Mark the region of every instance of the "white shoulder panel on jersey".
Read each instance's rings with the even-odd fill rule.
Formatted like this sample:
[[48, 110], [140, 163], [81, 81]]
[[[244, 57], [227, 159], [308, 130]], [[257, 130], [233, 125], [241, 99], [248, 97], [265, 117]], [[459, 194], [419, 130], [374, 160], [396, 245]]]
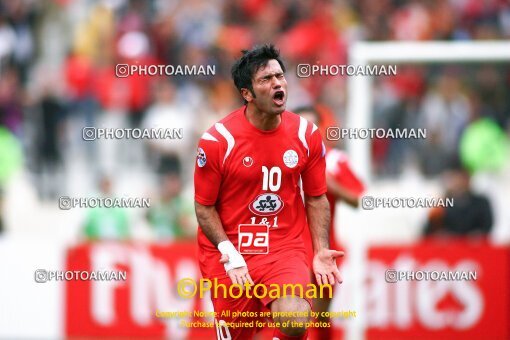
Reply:
[[202, 135], [201, 139], [212, 141], [218, 142], [218, 140], [213, 136], [207, 132], [206, 132]]
[[336, 149], [332, 149], [327, 153], [326, 158], [326, 171], [334, 175], [337, 175], [341, 170], [338, 164], [342, 163], [347, 161], [347, 157], [345, 153], [340, 150]]
[[315, 124], [313, 124], [312, 133], [313, 134], [318, 128]]
[[224, 125], [220, 123], [216, 123], [215, 126], [216, 130], [224, 137], [227, 142], [227, 150], [224, 157], [223, 164], [231, 152], [235, 144], [235, 142], [234, 138], [230, 132], [226, 129]]
[[301, 117], [300, 116], [300, 121], [299, 125], [298, 136], [303, 145], [306, 149], [309, 156], [309, 149], [305, 136], [308, 122], [305, 118]]

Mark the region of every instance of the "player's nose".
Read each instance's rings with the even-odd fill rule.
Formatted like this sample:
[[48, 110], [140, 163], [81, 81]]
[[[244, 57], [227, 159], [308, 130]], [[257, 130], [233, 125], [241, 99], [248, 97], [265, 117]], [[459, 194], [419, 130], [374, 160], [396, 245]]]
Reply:
[[273, 77], [272, 80], [272, 88], [274, 89], [278, 89], [282, 87], [282, 81], [276, 77]]

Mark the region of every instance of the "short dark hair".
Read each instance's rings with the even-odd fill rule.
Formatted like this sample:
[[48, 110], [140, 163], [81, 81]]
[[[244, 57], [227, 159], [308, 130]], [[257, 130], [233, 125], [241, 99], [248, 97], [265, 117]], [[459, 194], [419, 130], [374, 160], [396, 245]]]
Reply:
[[285, 72], [285, 67], [281, 58], [279, 50], [275, 48], [275, 46], [271, 44], [264, 44], [266, 45], [256, 46], [250, 50], [242, 50], [243, 56], [234, 63], [231, 70], [231, 74], [235, 85], [240, 92], [242, 88], [246, 88], [251, 91], [253, 95], [255, 95], [253, 90], [252, 83], [253, 75], [262, 67], [266, 66], [269, 60], [275, 59], [279, 64], [283, 71]]

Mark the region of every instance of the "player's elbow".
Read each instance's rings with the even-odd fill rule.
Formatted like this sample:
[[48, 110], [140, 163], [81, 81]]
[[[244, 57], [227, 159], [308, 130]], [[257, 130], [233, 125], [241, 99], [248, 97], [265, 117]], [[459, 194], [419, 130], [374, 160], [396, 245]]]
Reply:
[[212, 205], [204, 205], [196, 201], [195, 202], [195, 213], [199, 224], [201, 224], [201, 220], [205, 220], [209, 218], [213, 212], [216, 206]]
[[323, 195], [315, 196], [305, 195], [305, 201], [306, 205], [311, 206], [317, 206], [328, 205], [329, 207], [329, 203], [327, 199], [326, 194], [321, 194]]

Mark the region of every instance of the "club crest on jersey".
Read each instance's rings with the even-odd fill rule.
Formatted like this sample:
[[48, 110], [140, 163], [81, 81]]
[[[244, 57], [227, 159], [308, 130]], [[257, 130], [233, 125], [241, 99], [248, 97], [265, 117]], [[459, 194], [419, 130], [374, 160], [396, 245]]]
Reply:
[[251, 202], [249, 206], [249, 210], [254, 214], [261, 216], [268, 216], [275, 215], [281, 211], [284, 205], [283, 201], [281, 199], [277, 194], [271, 193], [265, 193], [257, 196], [254, 201]]
[[283, 161], [286, 166], [290, 168], [294, 168], [298, 163], [299, 160], [297, 152], [291, 149], [285, 152], [283, 156]]
[[197, 150], [197, 164], [200, 168], [201, 167], [205, 166], [207, 159], [205, 152], [202, 148], [199, 147]]
[[253, 159], [249, 156], [245, 156], [247, 157], [244, 157], [242, 162], [245, 167], [251, 167], [253, 164]]

